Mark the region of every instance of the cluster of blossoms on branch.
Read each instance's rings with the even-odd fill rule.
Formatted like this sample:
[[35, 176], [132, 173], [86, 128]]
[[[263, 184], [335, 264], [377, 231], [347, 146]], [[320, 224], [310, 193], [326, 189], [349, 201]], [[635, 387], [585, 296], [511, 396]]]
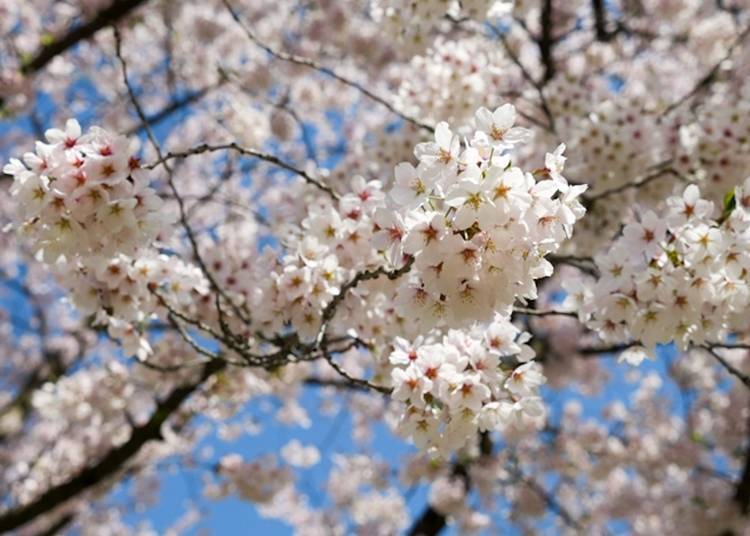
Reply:
[[714, 95], [708, 103], [697, 112], [697, 119], [685, 112], [673, 120], [680, 126], [674, 137], [677, 141], [673, 156], [674, 168], [684, 177], [699, 184], [703, 197], [717, 202], [722, 200], [725, 195], [746, 178], [750, 164], [750, 85], [746, 81], [739, 90], [739, 96], [730, 98], [726, 95]]
[[404, 258], [413, 259], [414, 266], [396, 291], [399, 307], [427, 333], [431, 328], [471, 327], [463, 330], [451, 330], [432, 345], [417, 339], [412, 345], [398, 338], [390, 359], [395, 398], [406, 403], [399, 429], [422, 448], [435, 449], [444, 456], [464, 446], [477, 431], [494, 431], [537, 420], [545, 414], [537, 389], [545, 380], [537, 363], [527, 363], [535, 353], [524, 343], [530, 338], [509, 321], [512, 304], [518, 299], [536, 299], [535, 279], [551, 275], [553, 266], [543, 258], [569, 237], [575, 221], [585, 213], [578, 199], [586, 186], [570, 186], [562, 175], [564, 145], [546, 157], [545, 167], [535, 171], [537, 177], [512, 165], [510, 151], [528, 139], [532, 132], [514, 125], [517, 113], [512, 105], [503, 105], [493, 112], [483, 107], [477, 110], [472, 138], [462, 142], [446, 123], [437, 124], [434, 141], [416, 146], [417, 168], [408, 163], [398, 164], [387, 207], [376, 210], [374, 243], [395, 266]]
[[219, 474], [228, 478], [219, 486], [209, 490], [210, 495], [215, 498], [231, 493], [256, 503], [265, 503], [271, 500], [278, 491], [292, 482], [293, 474], [289, 467], [280, 466], [273, 454], [260, 458], [250, 463], [243, 461], [242, 457], [236, 454], [232, 454], [222, 457], [217, 469]]
[[391, 0], [375, 0], [372, 4], [371, 11], [374, 19], [378, 21], [384, 31], [396, 39], [403, 51], [414, 53], [424, 51], [431, 43], [431, 37], [435, 27], [449, 17], [459, 18], [463, 16], [484, 20], [490, 16], [495, 16], [500, 13], [507, 12], [510, 6], [507, 2], [498, 0], [464, 0], [460, 2], [447, 0], [426, 0], [405, 3]]
[[177, 303], [190, 303], [195, 297], [193, 293], [207, 292], [205, 279], [197, 268], [180, 260], [156, 253], [151, 247], [174, 221], [170, 212], [163, 210], [164, 202], [150, 185], [146, 170], [141, 167], [136, 145], [126, 138], [93, 126], [85, 135], [75, 119], [66, 122], [66, 130], [50, 129], [45, 133], [48, 143], [37, 142], [35, 153], [25, 153], [23, 160], [13, 159], [3, 170], [14, 178], [10, 193], [18, 202], [16, 227], [37, 256], [52, 267], [61, 282], [68, 290], [76, 306], [83, 314], [96, 316], [98, 321], [109, 325], [110, 334], [122, 341], [127, 354], [144, 358], [151, 353], [149, 342], [139, 333], [138, 324], [147, 321], [159, 304], [151, 292], [152, 286], [163, 287]]
[[380, 181], [367, 181], [357, 176], [352, 182], [352, 190], [336, 201], [326, 197], [309, 207], [307, 215], [298, 226], [289, 226], [285, 245], [288, 252], [273, 267], [272, 278], [258, 278], [259, 287], [253, 304], [259, 312], [257, 319], [269, 335], [279, 331], [288, 323], [305, 339], [314, 339], [320, 327], [323, 311], [339, 293], [341, 286], [359, 271], [379, 265], [378, 253], [372, 248], [373, 232], [372, 212], [381, 204], [384, 197]]
[[411, 439], [422, 449], [436, 449], [443, 457], [465, 446], [480, 431], [504, 431], [507, 427], [542, 424], [545, 411], [537, 388], [546, 381], [538, 364], [533, 362], [534, 352], [525, 342], [531, 337], [528, 333], [523, 333], [505, 317], [498, 315], [490, 324], [476, 325], [470, 330], [451, 330], [438, 341], [431, 343], [420, 339], [411, 344], [397, 337], [389, 360], [394, 367], [392, 377], [394, 386], [393, 397], [406, 403], [398, 428]]
[[476, 115], [473, 137], [464, 141], [445, 123], [437, 124], [434, 141], [416, 146], [417, 168], [406, 162], [396, 166], [394, 186], [389, 195], [390, 206], [376, 211], [374, 245], [385, 252], [394, 265], [405, 256], [414, 257], [414, 268], [399, 286], [398, 299], [402, 308], [426, 329], [436, 326], [460, 327], [475, 321], [490, 321], [495, 311], [507, 311], [517, 299], [536, 299], [535, 280], [552, 274], [552, 266], [544, 257], [558, 249], [563, 241], [570, 237], [573, 225], [585, 212], [578, 199], [587, 186], [570, 186], [561, 173], [564, 165], [563, 144], [545, 158], [545, 167], [530, 173], [513, 165], [509, 150], [530, 137], [530, 131], [514, 126], [516, 113], [513, 105], [503, 105], [493, 112], [481, 107]]
[[577, 227], [578, 239], [566, 245], [568, 250], [577, 254], [590, 254], [610, 244], [623, 220], [629, 217], [628, 208], [634, 203], [653, 209], [672, 193], [673, 182], [668, 179], [678, 178], [695, 183], [708, 201], [721, 202], [725, 194], [746, 177], [750, 159], [747, 84], [738, 88], [739, 96], [713, 95], [707, 104], [696, 110], [668, 109], [662, 101], [652, 102], [652, 95], [617, 94], [583, 79], [558, 77], [545, 87], [546, 101], [551, 113], [555, 118], [557, 135], [575, 149], [566, 165], [568, 179], [589, 184], [587, 195], [596, 200], [587, 207], [587, 216]]
[[689, 346], [725, 340], [727, 336], [745, 327], [750, 293], [748, 286], [748, 272], [750, 268], [750, 234], [747, 227], [750, 216], [750, 178], [731, 193], [722, 211], [718, 211], [712, 202], [701, 198], [697, 185], [689, 185], [682, 194], [667, 198], [665, 208], [658, 213], [648, 210], [640, 212], [638, 220], [625, 225], [622, 234], [607, 252], [595, 257], [601, 276], [594, 285], [575, 295], [583, 301], [579, 310], [582, 319], [606, 341], [613, 342], [639, 341], [650, 349], [659, 343], [676, 342], [683, 351]]
[[3, 170], [14, 178], [11, 194], [18, 199], [20, 228], [26, 239], [47, 263], [63, 262], [84, 263], [95, 270], [118, 254], [133, 256], [141, 249], [150, 244], [169, 221], [161, 209], [163, 202], [149, 186], [149, 180], [136, 155], [135, 148], [126, 137], [114, 135], [101, 128], [94, 127], [84, 135], [77, 121], [72, 119], [67, 122], [65, 130], [51, 129], [45, 133], [48, 143], [37, 142], [35, 153], [25, 153], [23, 160], [13, 159]]

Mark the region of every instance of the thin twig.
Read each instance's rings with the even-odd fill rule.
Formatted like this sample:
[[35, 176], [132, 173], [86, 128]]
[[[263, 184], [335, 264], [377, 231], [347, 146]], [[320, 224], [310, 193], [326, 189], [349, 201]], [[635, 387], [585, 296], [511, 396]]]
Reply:
[[548, 508], [558, 516], [569, 527], [575, 530], [579, 533], [583, 531], [583, 527], [558, 500], [533, 479], [522, 475], [519, 469], [519, 478], [547, 504]]
[[643, 187], [661, 177], [667, 175], [672, 175], [680, 178], [680, 174], [671, 167], [671, 160], [651, 166], [649, 173], [632, 181], [619, 186], [608, 189], [593, 195], [583, 196], [586, 205], [590, 207], [596, 202], [607, 197], [621, 193], [630, 189], [637, 189]]
[[522, 314], [532, 316], [537, 316], [541, 317], [548, 316], [566, 316], [575, 318], [579, 317], [575, 311], [567, 311], [550, 309], [546, 310], [541, 310], [529, 308], [519, 307], [514, 307], [513, 310], [514, 313]]
[[314, 186], [328, 195], [334, 200], [338, 200], [339, 196], [332, 188], [322, 183], [303, 170], [297, 168], [282, 160], [277, 156], [254, 149], [243, 147], [234, 142], [229, 143], [219, 144], [213, 145], [204, 143], [187, 150], [178, 152], [170, 152], [164, 155], [160, 155], [158, 159], [145, 167], [148, 169], [152, 169], [171, 160], [184, 158], [208, 152], [212, 152], [224, 150], [233, 150], [243, 155], [258, 158], [279, 167], [296, 174], [301, 177], [308, 183]]
[[326, 361], [339, 375], [352, 384], [377, 391], [384, 394], [390, 394], [393, 390], [387, 387], [376, 385], [367, 380], [354, 377], [347, 372], [333, 359], [331, 355], [326, 352], [323, 357], [324, 357]]
[[582, 347], [577, 349], [575, 352], [583, 357], [590, 357], [602, 355], [615, 355], [632, 347], [640, 345], [636, 340], [628, 343], [624, 343], [614, 344], [610, 346], [590, 347]]
[[561, 255], [551, 254], [546, 256], [546, 259], [553, 264], [563, 264], [572, 266], [594, 277], [599, 277], [599, 271], [594, 260], [590, 257], [580, 257], [569, 255]]
[[[144, 126], [147, 136], [168, 176], [168, 184], [177, 202], [180, 216], [180, 221], [185, 231], [197, 263], [213, 289], [223, 297], [241, 320], [247, 324], [251, 323], [249, 317], [227, 294], [219, 285], [208, 268], [200, 252], [195, 235], [188, 221], [185, 205], [175, 185], [173, 170], [165, 159], [160, 145], [147, 121], [146, 115], [136, 95], [128, 75], [127, 63], [122, 54], [120, 33], [117, 27], [113, 27], [114, 31], [116, 55], [121, 65], [122, 77], [132, 103]], [[219, 315], [223, 314], [220, 308]]]
[[321, 319], [321, 324], [316, 339], [316, 347], [320, 347], [327, 362], [343, 377], [358, 384], [367, 386], [383, 393], [390, 393], [392, 389], [374, 385], [365, 380], [353, 378], [347, 373], [337, 364], [331, 358], [327, 348], [327, 331], [330, 323], [334, 317], [339, 306], [347, 296], [348, 292], [364, 281], [376, 279], [383, 275], [394, 281], [410, 271], [415, 258], [410, 256], [404, 265], [397, 269], [389, 271], [382, 266], [375, 270], [358, 272], [355, 276], [340, 288], [339, 292], [324, 309]]
[[246, 24], [241, 19], [228, 0], [221, 0], [232, 17], [242, 29], [248, 38], [252, 42], [272, 56], [283, 61], [310, 68], [330, 77], [358, 91], [370, 99], [380, 104], [404, 120], [430, 132], [434, 132], [434, 127], [399, 110], [392, 104], [382, 97], [374, 93], [359, 83], [343, 76], [328, 67], [319, 64], [312, 59], [277, 50], [262, 42]]
[[742, 382], [746, 387], [750, 389], [750, 376], [744, 373], [735, 367], [719, 354], [710, 346], [699, 346], [713, 356], [730, 374], [734, 376]]
[[735, 51], [750, 34], [750, 25], [748, 25], [737, 37], [730, 46], [725, 54], [698, 82], [690, 91], [672, 103], [662, 112], [661, 117], [667, 116], [673, 111], [702, 91], [709, 88], [716, 78], [723, 63], [730, 59]]
[[544, 127], [549, 129], [552, 133], [557, 134], [555, 120], [547, 101], [543, 86], [533, 77], [520, 60], [513, 50], [502, 32], [494, 26], [490, 25], [490, 29], [501, 42], [507, 54], [511, 60], [519, 69], [524, 79], [528, 81], [536, 91], [539, 97], [541, 107], [549, 124]]
[[[212, 287], [217, 293], [217, 309], [220, 319], [223, 319], [223, 311], [218, 300], [219, 295], [225, 298], [244, 322], [249, 323], [238, 306], [226, 294], [213, 277], [200, 254], [196, 239], [192, 229], [188, 222], [184, 203], [175, 186], [173, 170], [164, 159], [161, 164], [166, 169], [168, 176], [168, 183], [177, 201], [182, 225], [184, 227], [194, 255], [203, 273], [210, 282]], [[121, 65], [123, 80], [133, 105], [137, 113], [145, 127], [146, 133], [159, 158], [163, 159], [161, 147], [146, 119], [146, 115], [137, 98], [133, 87], [128, 76], [127, 63], [122, 55], [121, 44], [121, 37], [118, 29], [114, 27], [116, 55]], [[225, 337], [216, 337], [228, 344], [233, 350], [238, 348], [234, 334], [226, 330], [226, 324], [221, 322]], [[175, 326], [179, 331], [185, 341], [196, 349], [199, 353], [208, 357], [206, 353], [200, 351], [201, 347], [193, 342], [179, 324], [175, 322]], [[163, 305], [167, 308], [166, 301], [157, 294]], [[173, 315], [178, 313], [168, 309]]]

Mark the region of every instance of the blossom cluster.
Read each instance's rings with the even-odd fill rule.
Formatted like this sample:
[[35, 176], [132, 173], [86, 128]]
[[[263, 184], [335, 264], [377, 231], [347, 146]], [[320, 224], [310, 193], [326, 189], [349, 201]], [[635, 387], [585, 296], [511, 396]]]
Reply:
[[458, 18], [462, 15], [481, 20], [491, 15], [505, 10], [505, 3], [494, 0], [472, 0], [460, 2], [455, 2], [443, 0], [426, 0], [405, 4], [391, 0], [377, 0], [373, 5], [371, 10], [373, 16], [388, 34], [394, 37], [400, 45], [399, 49], [408, 52], [420, 52], [427, 48], [431, 42], [430, 35], [438, 24], [447, 16]]
[[389, 485], [388, 472], [388, 465], [379, 459], [359, 454], [352, 455], [334, 454], [332, 457], [333, 467], [328, 478], [327, 489], [336, 507], [350, 515], [361, 532], [371, 534], [392, 534], [402, 532], [406, 529], [409, 521], [406, 501]]
[[682, 175], [699, 183], [703, 194], [708, 200], [720, 201], [725, 193], [743, 180], [750, 165], [750, 148], [747, 143], [750, 132], [750, 85], [745, 84], [739, 97], [732, 100], [714, 97], [711, 105], [702, 107], [698, 113], [698, 121], [691, 121], [689, 117], [680, 118], [679, 144], [675, 147], [673, 159], [675, 169]]
[[[23, 504], [34, 500], [48, 487], [65, 481], [75, 475], [93, 459], [126, 442], [131, 436], [133, 426], [144, 423], [154, 406], [154, 394], [169, 390], [181, 378], [148, 377], [114, 360], [109, 360], [105, 367], [86, 365], [55, 382], [48, 382], [33, 394], [29, 403], [35, 410], [37, 418], [27, 432], [28, 445], [18, 451], [12, 464], [7, 464], [7, 470], [15, 484], [9, 488], [9, 494]], [[156, 444], [138, 454], [141, 460], [154, 461], [162, 456], [174, 453], [185, 442], [174, 440]], [[181, 346], [182, 341], [171, 338], [161, 349], [163, 357], [168, 358], [185, 351]], [[166, 425], [163, 430], [165, 437], [175, 438]]]
[[621, 236], [606, 253], [595, 258], [601, 276], [592, 288], [583, 292], [582, 318], [607, 341], [618, 342], [636, 340], [648, 347], [674, 340], [683, 350], [689, 345], [721, 340], [735, 329], [743, 328], [746, 321], [745, 312], [750, 300], [748, 277], [750, 263], [748, 222], [750, 218], [750, 178], [734, 191], [720, 215], [715, 214], [714, 204], [700, 197], [699, 187], [689, 185], [682, 194], [668, 198], [665, 210], [658, 214], [650, 210], [639, 213], [639, 220], [626, 225]]
[[25, 153], [22, 161], [13, 158], [3, 170], [14, 178], [9, 192], [18, 201], [16, 227], [38, 256], [50, 265], [80, 312], [108, 325], [110, 335], [121, 340], [126, 354], [145, 358], [152, 350], [136, 326], [153, 314], [159, 305], [151, 290], [160, 287], [176, 304], [190, 304], [197, 295], [207, 293], [207, 282], [198, 268], [179, 259], [156, 253], [150, 247], [172, 220], [170, 213], [163, 210], [164, 202], [153, 189], [135, 151], [137, 147], [124, 137], [94, 126], [84, 134], [77, 121], [70, 119], [63, 130], [50, 128], [45, 135], [49, 143], [37, 142], [35, 153]]
[[311, 339], [317, 334], [323, 310], [339, 292], [341, 285], [358, 271], [377, 265], [378, 259], [372, 247], [373, 226], [372, 213], [384, 198], [380, 181], [367, 181], [357, 176], [351, 183], [352, 191], [335, 201], [325, 198], [313, 203], [298, 227], [287, 227], [288, 233], [285, 244], [287, 253], [279, 259], [276, 252], [269, 250], [262, 255], [259, 263], [266, 271], [257, 271], [256, 290], [250, 301], [255, 311], [254, 318], [269, 336], [278, 332], [289, 323], [302, 338]]
[[[129, 435], [129, 428], [123, 418], [123, 409], [137, 411], [137, 405], [133, 398], [134, 388], [128, 381], [128, 369], [113, 362], [108, 368], [81, 371], [54, 384], [49, 384], [35, 393], [31, 402], [40, 415], [40, 422], [30, 435], [41, 441], [38, 449], [27, 449], [24, 454], [16, 459], [14, 466], [9, 468], [21, 483], [10, 493], [24, 503], [38, 496], [40, 483], [47, 485], [67, 475], [72, 474], [94, 456], [126, 441]], [[32, 466], [35, 470], [35, 481], [25, 481], [21, 478]], [[143, 403], [147, 400], [141, 392]], [[95, 427], [97, 434], [90, 432]]]
[[414, 267], [399, 288], [399, 304], [409, 315], [418, 320], [423, 328], [444, 325], [453, 327], [491, 319], [495, 311], [509, 308], [516, 299], [535, 299], [536, 293], [535, 280], [552, 274], [552, 265], [543, 257], [557, 249], [571, 234], [573, 225], [585, 212], [578, 199], [587, 186], [570, 186], [562, 175], [564, 145], [559, 146], [553, 154], [546, 154], [545, 167], [535, 171], [536, 176], [513, 165], [508, 150], [529, 138], [530, 131], [514, 125], [516, 113], [513, 105], [505, 104], [493, 112], [481, 107], [476, 114], [476, 129], [471, 140], [463, 140], [443, 121], [436, 126], [435, 141], [416, 145], [415, 154], [419, 161], [417, 168], [406, 162], [396, 166], [394, 185], [389, 194], [389, 205], [376, 211], [374, 217], [377, 229], [372, 242], [396, 266], [405, 256], [414, 258]]
[[37, 142], [35, 153], [25, 153], [22, 161], [13, 158], [3, 171], [13, 176], [11, 195], [18, 199], [19, 228], [47, 263], [54, 263], [61, 257], [70, 262], [80, 260], [95, 263], [105, 262], [117, 254], [134, 255], [139, 248], [152, 242], [168, 222], [162, 201], [151, 187], [130, 140], [94, 126], [84, 135], [77, 121], [71, 118], [66, 124], [65, 130], [51, 129], [45, 133], [48, 143]]
[[268, 455], [251, 462], [247, 462], [238, 454], [229, 454], [221, 458], [216, 471], [227, 479], [219, 485], [206, 490], [212, 498], [219, 498], [230, 493], [236, 494], [246, 500], [258, 503], [267, 503], [283, 488], [290, 485], [294, 478], [291, 470], [288, 466], [279, 465], [274, 455]]
[[409, 69], [399, 87], [397, 103], [400, 109], [435, 122], [441, 120], [453, 124], [463, 124], [469, 121], [477, 108], [477, 103], [486, 101], [488, 95], [502, 95], [517, 89], [519, 76], [513, 76], [512, 65], [499, 47], [488, 51], [479, 37], [463, 41], [459, 47], [454, 41], [441, 40], [436, 42], [422, 55], [413, 57], [409, 63]]
[[[0, 107], [3, 156], [42, 138], [35, 151], [11, 163], [0, 178], [0, 230], [10, 223], [21, 233], [0, 233], [0, 315], [0, 487], [8, 491], [0, 509], [0, 533], [181, 534], [208, 512], [192, 494], [184, 517], [169, 528], [129, 514], [154, 511], [160, 479], [175, 470], [204, 480], [208, 497], [239, 496], [262, 517], [277, 518], [300, 534], [396, 534], [446, 526], [461, 534], [516, 532], [605, 533], [616, 525], [636, 534], [741, 534], [749, 530], [747, 376], [750, 372], [748, 182], [737, 188], [750, 170], [750, 0], [633, 2], [463, 0], [259, 1], [114, 2], [110, 0], [3, 0], [0, 4]], [[131, 112], [140, 103], [171, 163], [190, 234], [165, 232], [178, 203], [157, 197], [161, 184], [138, 163], [136, 144], [95, 127], [85, 134], [75, 122], [41, 136], [47, 122], [81, 114], [114, 132], [141, 132], [142, 121]], [[204, 445], [275, 431], [277, 426], [309, 428], [323, 439], [317, 447], [294, 440], [267, 456], [239, 457]], [[670, 341], [687, 350], [665, 367], [619, 372], [597, 357], [627, 346], [620, 358], [634, 364], [654, 344]], [[383, 422], [420, 447], [384, 461], [377, 453]], [[617, 396], [599, 412], [588, 407], [604, 389]], [[97, 326], [103, 325], [126, 353], [148, 358], [141, 363], [126, 359]], [[107, 27], [82, 33], [79, 25], [105, 17]], [[561, 309], [561, 287], [582, 317]], [[563, 140], [569, 149], [562, 180], [563, 149], [540, 159]], [[555, 408], [546, 420], [540, 395]]]
[[527, 343], [531, 335], [521, 331], [503, 316], [497, 315], [493, 322], [486, 325], [475, 325], [471, 330], [451, 330], [439, 340], [434, 343], [420, 337], [412, 343], [397, 337], [389, 359], [394, 368], [392, 372], [393, 397], [405, 404], [399, 425], [400, 431], [413, 440], [419, 448], [434, 449], [443, 456], [464, 446], [475, 437], [477, 431], [501, 431], [509, 427], [531, 425], [546, 413], [539, 394], [539, 387], [546, 381], [539, 364], [533, 361], [534, 351]]

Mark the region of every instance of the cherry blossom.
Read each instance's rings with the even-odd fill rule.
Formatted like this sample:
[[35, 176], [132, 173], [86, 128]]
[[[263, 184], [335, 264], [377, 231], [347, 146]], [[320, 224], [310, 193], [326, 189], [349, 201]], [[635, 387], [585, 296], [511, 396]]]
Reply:
[[0, 340], [3, 376], [0, 392], [0, 532], [24, 534], [176, 534], [207, 531], [228, 509], [253, 509], [251, 532], [268, 532], [280, 521], [294, 534], [569, 534], [745, 534], [750, 522], [748, 427], [750, 267], [750, 4], [743, 0], [646, 2], [457, 0], [317, 2], [214, 0], [198, 2], [6, 0], [0, 7]]

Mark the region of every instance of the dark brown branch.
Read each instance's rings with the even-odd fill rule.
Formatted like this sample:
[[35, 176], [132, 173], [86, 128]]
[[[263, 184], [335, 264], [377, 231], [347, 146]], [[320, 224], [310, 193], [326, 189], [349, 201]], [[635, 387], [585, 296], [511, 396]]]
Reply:
[[210, 85], [188, 94], [181, 98], [174, 100], [169, 104], [160, 110], [150, 115], [146, 115], [146, 121], [138, 124], [126, 131], [126, 135], [131, 136], [138, 133], [143, 130], [148, 126], [153, 127], [169, 117], [173, 114], [197, 102], [207, 95], [211, 91], [221, 85], [224, 82], [222, 81], [217, 84]]
[[490, 24], [491, 30], [501, 42], [504, 48], [506, 53], [514, 64], [518, 67], [523, 77], [535, 88], [540, 100], [540, 105], [547, 119], [548, 124], [544, 126], [552, 132], [556, 134], [556, 127], [555, 120], [547, 101], [543, 88], [543, 84], [536, 80], [527, 69], [513, 50], [502, 32]]
[[92, 19], [85, 23], [72, 28], [69, 32], [41, 48], [30, 61], [24, 63], [21, 70], [24, 74], [28, 74], [40, 71], [52, 60], [80, 42], [88, 39], [101, 29], [115, 23], [130, 13], [147, 0], [115, 0], [109, 7], [102, 10]]
[[339, 292], [323, 310], [320, 327], [316, 339], [315, 346], [320, 348], [326, 361], [346, 380], [378, 391], [388, 395], [393, 389], [375, 385], [366, 380], [352, 377], [337, 364], [328, 350], [327, 334], [328, 326], [334, 317], [338, 307], [345, 299], [349, 291], [356, 287], [362, 282], [379, 278], [382, 274], [390, 280], [396, 280], [410, 271], [414, 262], [414, 257], [409, 256], [404, 265], [397, 269], [389, 271], [383, 267], [373, 270], [359, 272], [340, 288]]
[[[111, 5], [98, 13], [88, 21], [73, 27], [65, 34], [40, 48], [31, 59], [21, 65], [21, 73], [28, 75], [39, 72], [51, 61], [56, 57], [63, 54], [68, 50], [79, 43], [88, 39], [103, 28], [115, 24], [148, 0], [115, 0]], [[0, 109], [3, 105], [3, 99], [0, 97]]]
[[120, 446], [113, 448], [95, 464], [84, 469], [65, 482], [52, 487], [31, 502], [7, 511], [0, 515], [0, 533], [14, 530], [50, 512], [67, 501], [90, 489], [115, 474], [124, 467], [127, 462], [134, 457], [147, 442], [161, 439], [161, 426], [181, 407], [182, 403], [202, 385], [210, 377], [225, 367], [225, 363], [218, 361], [210, 361], [204, 367], [198, 379], [190, 383], [174, 388], [165, 399], [157, 404], [156, 408], [147, 422], [133, 428], [129, 440]]
[[741, 371], [735, 367], [715, 351], [712, 347], [708, 346], [701, 347], [714, 357], [730, 374], [734, 376], [743, 383], [746, 387], [750, 389], [750, 376]]
[[607, 30], [606, 12], [605, 9], [604, 0], [592, 0], [592, 8], [594, 15], [595, 28], [597, 40], [605, 42], [611, 40], [615, 34]]
[[568, 255], [562, 255], [550, 254], [545, 258], [554, 265], [558, 265], [560, 264], [572, 266], [594, 277], [599, 277], [599, 271], [594, 260], [590, 257], [579, 257]]
[[[408, 532], [409, 536], [434, 536], [440, 533], [445, 527], [447, 523], [447, 519], [445, 515], [435, 510], [432, 506], [428, 505], [419, 517], [417, 518]], [[476, 461], [481, 461], [481, 459], [492, 455], [494, 445], [488, 432], [483, 432], [479, 434], [479, 445], [480, 457]], [[460, 478], [465, 486], [468, 494], [471, 483], [469, 476], [467, 464], [472, 462], [461, 463], [457, 462], [453, 465], [453, 475]]]
[[540, 15], [540, 20], [541, 34], [538, 43], [540, 53], [541, 61], [544, 67], [543, 85], [554, 77], [555, 73], [555, 67], [552, 49], [554, 44], [553, 29], [553, 0], [544, 0]]
[[577, 349], [577, 353], [582, 357], [597, 357], [601, 355], [606, 356], [613, 356], [621, 352], [639, 344], [638, 342], [616, 344], [606, 347], [582, 347]]
[[[32, 398], [35, 392], [45, 384], [51, 382], [55, 382], [64, 374], [67, 369], [83, 356], [80, 356], [70, 364], [63, 363], [62, 357], [58, 351], [51, 350], [43, 352], [44, 361], [29, 375], [12, 400], [0, 407], [0, 419], [12, 411], [19, 411], [22, 421], [25, 421], [32, 411]], [[0, 432], [0, 442], [3, 442], [10, 435]]]
[[152, 169], [170, 160], [175, 159], [183, 158], [208, 152], [212, 152], [224, 150], [233, 150], [243, 155], [258, 158], [286, 170], [296, 174], [302, 178], [308, 183], [314, 186], [328, 195], [336, 201], [339, 196], [328, 186], [322, 183], [303, 170], [299, 169], [271, 154], [262, 152], [255, 149], [242, 147], [235, 142], [215, 145], [202, 144], [182, 152], [171, 152], [159, 157], [159, 159], [145, 167], [148, 169]]
[[743, 515], [747, 516], [750, 511], [750, 419], [747, 425], [749, 430], [745, 433], [748, 435], [746, 450], [744, 456], [745, 459], [744, 466], [740, 479], [737, 483], [734, 498], [735, 502], [739, 507]]
[[442, 514], [438, 512], [431, 506], [429, 506], [416, 521], [408, 533], [411, 536], [433, 536], [438, 534], [446, 527], [446, 517]]
[[576, 318], [579, 316], [575, 311], [570, 311], [550, 309], [546, 310], [521, 307], [514, 307], [512, 312], [516, 313], [531, 316], [536, 316], [540, 317], [549, 316], [566, 316]]
[[587, 196], [584, 194], [583, 198], [584, 204], [588, 210], [595, 203], [600, 200], [616, 194], [618, 194], [630, 189], [637, 189], [643, 187], [656, 180], [667, 175], [671, 175], [679, 178], [681, 176], [677, 171], [670, 167], [672, 162], [666, 161], [650, 167], [650, 172], [645, 175], [634, 180], [616, 187], [611, 188], [595, 194]]
[[330, 379], [315, 377], [309, 377], [303, 381], [304, 385], [319, 387], [331, 387], [342, 390], [370, 391], [369, 387], [357, 384], [344, 379]]

